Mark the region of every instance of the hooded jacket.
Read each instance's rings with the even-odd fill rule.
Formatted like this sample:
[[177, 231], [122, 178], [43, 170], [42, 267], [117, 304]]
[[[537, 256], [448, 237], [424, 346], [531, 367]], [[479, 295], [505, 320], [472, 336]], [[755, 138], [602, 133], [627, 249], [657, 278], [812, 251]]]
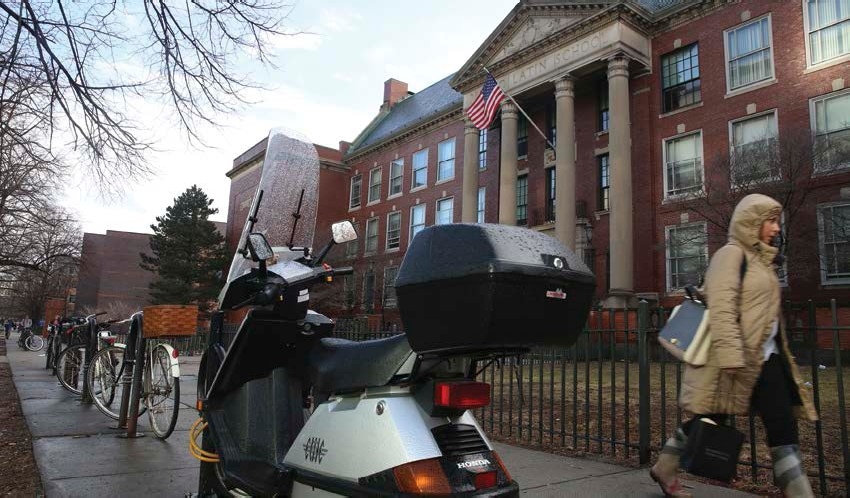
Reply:
[[[780, 307], [781, 299], [780, 287], [773, 265], [778, 250], [758, 239], [763, 222], [781, 213], [781, 205], [772, 198], [759, 194], [751, 194], [742, 199], [736, 207], [731, 220], [727, 244], [718, 250], [711, 259], [705, 278], [705, 292], [710, 310], [710, 329], [711, 344], [707, 364], [698, 368], [686, 364], [680, 396], [680, 404], [682, 408], [695, 414], [748, 414], [753, 390], [760, 375], [764, 359], [763, 346], [770, 336], [774, 320], [779, 322], [778, 338], [780, 345], [778, 349], [793, 379], [795, 391], [791, 397], [799, 403], [793, 407], [798, 418], [817, 419], [816, 411], [789, 349]], [[740, 270], [745, 257], [748, 263], [742, 280]]]

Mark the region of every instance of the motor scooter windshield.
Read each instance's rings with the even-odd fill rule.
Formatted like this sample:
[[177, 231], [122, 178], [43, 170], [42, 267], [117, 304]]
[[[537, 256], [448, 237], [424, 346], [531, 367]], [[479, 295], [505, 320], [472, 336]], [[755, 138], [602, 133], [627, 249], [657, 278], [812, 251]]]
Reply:
[[[246, 248], [248, 232], [263, 233], [271, 246], [277, 250], [290, 244], [294, 247], [312, 247], [318, 204], [318, 190], [320, 166], [317, 151], [312, 143], [289, 130], [274, 128], [267, 138], [261, 178], [250, 208], [228, 275], [228, 282], [248, 272], [254, 265]], [[251, 217], [256, 211], [256, 219], [252, 228]], [[295, 213], [300, 213], [296, 225]]]

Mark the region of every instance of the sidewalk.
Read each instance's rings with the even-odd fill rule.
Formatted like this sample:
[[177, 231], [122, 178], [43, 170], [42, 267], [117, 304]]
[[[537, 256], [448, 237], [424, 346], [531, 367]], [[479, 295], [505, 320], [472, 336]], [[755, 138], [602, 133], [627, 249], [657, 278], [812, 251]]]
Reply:
[[[146, 415], [139, 418], [139, 428], [146, 436], [139, 439], [123, 439], [115, 436], [122, 432], [111, 428], [116, 422], [102, 415], [93, 405], [83, 405], [69, 392], [63, 389], [44, 367], [46, 359], [39, 353], [25, 352], [12, 345], [7, 353], [24, 414], [33, 437], [33, 449], [47, 497], [154, 496], [180, 497], [197, 489], [198, 463], [188, 452], [188, 429], [197, 416], [193, 408], [199, 357], [181, 357], [181, 409], [176, 430], [168, 440], [160, 441], [150, 432]], [[603, 496], [660, 497], [660, 491], [644, 469], [628, 468], [587, 459], [570, 458], [496, 443], [496, 448], [512, 475], [521, 485], [523, 495], [536, 497]], [[724, 488], [692, 482], [694, 494], [701, 497], [753, 496]]]

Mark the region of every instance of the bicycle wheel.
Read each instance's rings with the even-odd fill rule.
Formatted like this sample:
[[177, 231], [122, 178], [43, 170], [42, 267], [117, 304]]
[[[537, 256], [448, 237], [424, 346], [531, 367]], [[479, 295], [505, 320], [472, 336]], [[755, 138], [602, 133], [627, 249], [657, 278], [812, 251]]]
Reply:
[[25, 342], [27, 349], [34, 352], [43, 349], [45, 343], [43, 338], [39, 335], [32, 334], [28, 337]]
[[77, 344], [66, 348], [58, 355], [56, 363], [56, 375], [61, 385], [74, 394], [81, 394], [84, 380], [83, 375], [83, 370], [86, 347], [85, 345]]
[[179, 378], [172, 376], [171, 371], [170, 354], [165, 347], [158, 345], [152, 351], [145, 366], [145, 384], [147, 392], [145, 398], [145, 403], [147, 407], [151, 427], [156, 436], [162, 439], [168, 438], [173, 431], [177, 421], [180, 397]]
[[124, 348], [112, 346], [102, 349], [95, 354], [86, 375], [86, 382], [95, 405], [104, 415], [117, 420], [119, 416], [120, 402], [123, 391], [123, 386], [121, 382], [124, 366]]

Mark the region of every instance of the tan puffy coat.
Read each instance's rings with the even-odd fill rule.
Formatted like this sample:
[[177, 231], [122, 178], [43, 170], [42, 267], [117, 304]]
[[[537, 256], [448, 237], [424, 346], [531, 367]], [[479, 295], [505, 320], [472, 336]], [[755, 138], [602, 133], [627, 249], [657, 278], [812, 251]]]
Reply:
[[[778, 216], [782, 206], [770, 197], [754, 193], [744, 198], [735, 209], [730, 226], [728, 243], [717, 251], [711, 259], [705, 279], [705, 291], [710, 311], [710, 325], [711, 343], [707, 364], [700, 367], [686, 366], [680, 398], [680, 407], [695, 414], [749, 414], [751, 395], [761, 371], [764, 360], [763, 345], [768, 340], [774, 320], [780, 319], [781, 353], [790, 367], [802, 405], [793, 407], [798, 418], [818, 419], [816, 412], [789, 349], [780, 309], [780, 286], [772, 264], [778, 249], [759, 241], [759, 233], [763, 222], [772, 216]], [[741, 263], [745, 256], [748, 261], [743, 283], [740, 278]]]

